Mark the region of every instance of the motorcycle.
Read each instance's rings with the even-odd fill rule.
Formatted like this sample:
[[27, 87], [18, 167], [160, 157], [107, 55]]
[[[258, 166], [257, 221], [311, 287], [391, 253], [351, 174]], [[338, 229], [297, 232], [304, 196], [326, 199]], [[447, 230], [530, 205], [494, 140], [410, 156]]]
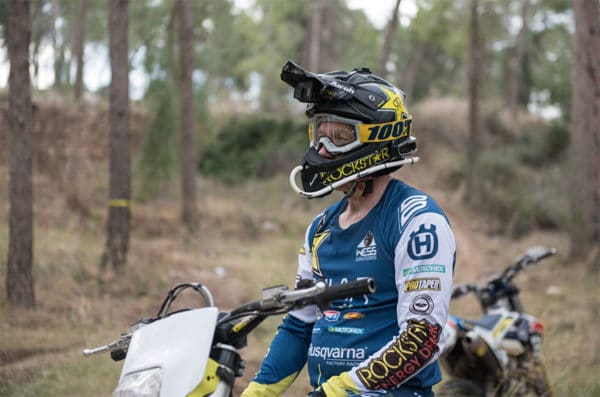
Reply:
[[441, 366], [450, 379], [443, 384], [435, 394], [439, 397], [476, 397], [527, 396], [550, 397], [554, 395], [542, 361], [542, 343], [544, 327], [540, 321], [525, 312], [519, 296], [519, 289], [513, 282], [514, 277], [524, 270], [555, 254], [557, 250], [541, 247], [532, 247], [499, 274], [482, 285], [468, 284], [459, 285], [454, 288], [451, 299], [456, 299], [470, 293], [474, 293], [484, 314], [480, 319], [474, 321], [450, 315], [444, 330], [447, 343], [440, 357]]
[[[328, 287], [324, 282], [314, 282], [302, 279], [295, 290], [290, 290], [285, 286], [275, 286], [263, 290], [261, 298], [244, 304], [228, 312], [218, 311], [209, 288], [199, 283], [187, 283], [179, 284], [169, 291], [160, 308], [156, 317], [144, 318], [129, 327], [128, 331], [110, 344], [82, 351], [86, 357], [107, 351], [114, 361], [124, 360], [118, 384], [113, 393], [112, 397], [207, 397], [231, 397], [236, 377], [243, 376], [245, 365], [239, 351], [247, 345], [247, 335], [269, 316], [279, 315], [310, 305], [316, 305], [323, 310], [334, 300], [354, 297], [375, 292], [375, 280], [367, 278]], [[191, 289], [202, 296], [204, 306], [199, 308], [186, 308], [170, 312], [171, 303], [184, 291]]]

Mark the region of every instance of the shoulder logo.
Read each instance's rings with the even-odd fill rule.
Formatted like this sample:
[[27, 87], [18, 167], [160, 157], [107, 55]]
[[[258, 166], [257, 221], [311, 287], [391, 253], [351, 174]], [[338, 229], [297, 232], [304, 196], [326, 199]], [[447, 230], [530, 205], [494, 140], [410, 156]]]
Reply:
[[410, 235], [410, 239], [408, 245], [408, 255], [414, 260], [430, 259], [436, 255], [438, 250], [438, 237], [436, 231], [436, 226], [432, 224], [427, 227], [423, 224], [421, 224], [417, 231], [413, 231]]
[[356, 261], [360, 261], [377, 260], [377, 247], [373, 233], [369, 231], [358, 245], [356, 248]]
[[400, 206], [400, 224], [402, 228], [403, 228], [410, 218], [415, 215], [419, 211], [427, 206], [427, 196], [423, 195], [415, 195], [410, 197], [409, 197], [402, 202]]

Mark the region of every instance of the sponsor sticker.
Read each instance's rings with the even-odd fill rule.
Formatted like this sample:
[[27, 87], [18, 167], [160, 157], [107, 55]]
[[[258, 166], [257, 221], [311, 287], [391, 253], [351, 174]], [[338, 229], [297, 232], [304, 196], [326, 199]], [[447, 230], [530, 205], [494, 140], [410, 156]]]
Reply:
[[350, 94], [354, 94], [355, 90], [351, 87], [346, 85], [344, 85], [334, 80], [332, 80], [328, 83], [330, 84], [336, 88], [337, 88], [344, 91], [345, 92]]
[[420, 315], [425, 315], [429, 314], [433, 311], [434, 305], [433, 299], [429, 295], [425, 294], [419, 294], [412, 300], [409, 306], [409, 311], [415, 314]]
[[333, 322], [337, 321], [338, 320], [340, 316], [340, 312], [335, 310], [327, 310], [323, 312], [323, 316], [325, 317], [326, 321]]
[[411, 292], [431, 290], [437, 291], [441, 291], [441, 283], [440, 278], [418, 278], [405, 281], [404, 292]]
[[344, 314], [343, 318], [348, 320], [352, 320], [364, 318], [366, 316], [362, 313], [356, 312], [350, 312], [345, 314]]
[[367, 347], [345, 347], [323, 346], [316, 346], [311, 343], [308, 350], [308, 356], [312, 358], [324, 360], [328, 365], [337, 366], [354, 366], [363, 361], [367, 356]]
[[413, 274], [426, 273], [445, 273], [446, 269], [445, 265], [433, 264], [425, 264], [421, 265], [418, 265], [403, 269], [403, 276], [405, 277], [409, 276]]
[[369, 230], [362, 240], [356, 248], [356, 252], [355, 261], [360, 261], [377, 260], [377, 245], [376, 245], [373, 233]]
[[344, 164], [328, 174], [324, 177], [324, 181], [326, 184], [330, 184], [342, 179], [342, 178], [350, 176], [362, 171], [372, 166], [382, 163], [391, 158], [391, 154], [389, 148], [386, 147], [373, 153], [371, 153], [352, 162]]
[[347, 334], [361, 335], [365, 333], [365, 328], [345, 327], [331, 326], [327, 328], [330, 333]]
[[439, 324], [433, 324], [425, 320], [408, 319], [407, 329], [394, 339], [390, 347], [382, 351], [379, 355], [371, 357], [365, 364], [357, 368], [356, 375], [366, 389], [386, 390], [393, 389], [427, 365], [439, 349], [438, 343], [442, 328]]

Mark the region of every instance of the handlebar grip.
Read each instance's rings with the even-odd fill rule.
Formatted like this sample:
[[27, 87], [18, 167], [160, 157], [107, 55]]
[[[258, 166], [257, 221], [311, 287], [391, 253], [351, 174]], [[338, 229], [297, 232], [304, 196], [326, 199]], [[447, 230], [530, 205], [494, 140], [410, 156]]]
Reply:
[[551, 248], [547, 250], [537, 258], [538, 261], [554, 255], [558, 252], [557, 251], [555, 248]]
[[526, 252], [517, 262], [522, 267], [527, 267], [532, 265], [548, 257], [555, 255], [557, 252], [555, 248], [551, 248], [549, 249], [542, 246], [536, 246], [529, 248]]
[[470, 292], [476, 292], [477, 290], [477, 286], [469, 284], [460, 284], [462, 285], [457, 285], [453, 290], [451, 294], [451, 299], [456, 299]]
[[467, 292], [463, 289], [461, 288], [456, 288], [452, 291], [451, 295], [451, 299], [456, 299], [460, 297], [466, 293]]
[[372, 293], [376, 290], [375, 280], [371, 278], [362, 279], [353, 281], [328, 287], [320, 296], [321, 300], [328, 301], [332, 301], [338, 299], [342, 299]]

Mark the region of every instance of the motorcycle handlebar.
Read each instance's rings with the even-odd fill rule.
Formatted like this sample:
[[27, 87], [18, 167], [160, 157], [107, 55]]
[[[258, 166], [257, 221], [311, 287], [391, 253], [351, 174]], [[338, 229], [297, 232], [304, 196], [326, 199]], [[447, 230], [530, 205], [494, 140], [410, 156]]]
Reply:
[[124, 348], [127, 348], [131, 339], [132, 334], [125, 334], [116, 340], [106, 345], [94, 348], [87, 348], [82, 351], [84, 356], [88, 357], [92, 355]]
[[314, 304], [323, 305], [336, 299], [343, 299], [375, 292], [376, 287], [374, 279], [370, 278], [367, 278], [327, 287], [324, 282], [320, 281], [308, 287], [291, 291], [284, 287], [276, 287], [274, 289], [268, 289], [262, 299], [246, 303], [231, 311], [227, 319], [233, 316], [237, 316], [244, 313], [255, 312], [266, 314], [271, 311], [276, 310], [289, 310]]
[[[323, 281], [312, 284], [308, 287], [290, 291], [284, 286], [279, 286], [264, 290], [262, 298], [239, 306], [221, 318], [218, 324], [223, 324], [234, 319], [249, 315], [255, 315], [257, 320], [248, 330], [254, 327], [269, 315], [280, 314], [290, 310], [315, 304], [322, 308], [327, 306], [332, 301], [372, 293], [376, 290], [375, 280], [371, 278], [366, 278], [328, 287]], [[127, 348], [132, 335], [133, 331], [106, 345], [91, 349], [84, 349], [83, 354], [87, 356], [103, 352]], [[168, 297], [171, 301], [183, 287], [170, 291]], [[164, 313], [170, 304], [162, 305], [159, 315]], [[160, 316], [153, 320], [160, 320]], [[186, 284], [185, 287], [194, 286]]]
[[555, 255], [557, 252], [555, 248], [550, 248], [550, 249], [540, 246], [535, 246], [530, 248], [511, 265], [504, 270], [500, 276], [491, 279], [487, 281], [484, 287], [473, 284], [462, 284], [455, 287], [451, 295], [451, 299], [456, 299], [468, 293], [474, 292], [478, 294], [483, 291], [495, 290], [508, 284], [520, 271], [533, 265], [548, 257]]
[[542, 246], [535, 246], [530, 248], [520, 257], [516, 260], [514, 264], [506, 268], [499, 278], [490, 280], [491, 283], [497, 282], [498, 279], [505, 284], [509, 283], [519, 272], [539, 262], [544, 259], [556, 254], [556, 248], [551, 248], [549, 249]]
[[343, 299], [373, 293], [376, 289], [375, 281], [371, 278], [366, 278], [331, 286], [326, 288], [325, 291], [314, 297], [316, 298], [314, 302], [318, 304], [324, 302], [329, 302], [338, 299]]

